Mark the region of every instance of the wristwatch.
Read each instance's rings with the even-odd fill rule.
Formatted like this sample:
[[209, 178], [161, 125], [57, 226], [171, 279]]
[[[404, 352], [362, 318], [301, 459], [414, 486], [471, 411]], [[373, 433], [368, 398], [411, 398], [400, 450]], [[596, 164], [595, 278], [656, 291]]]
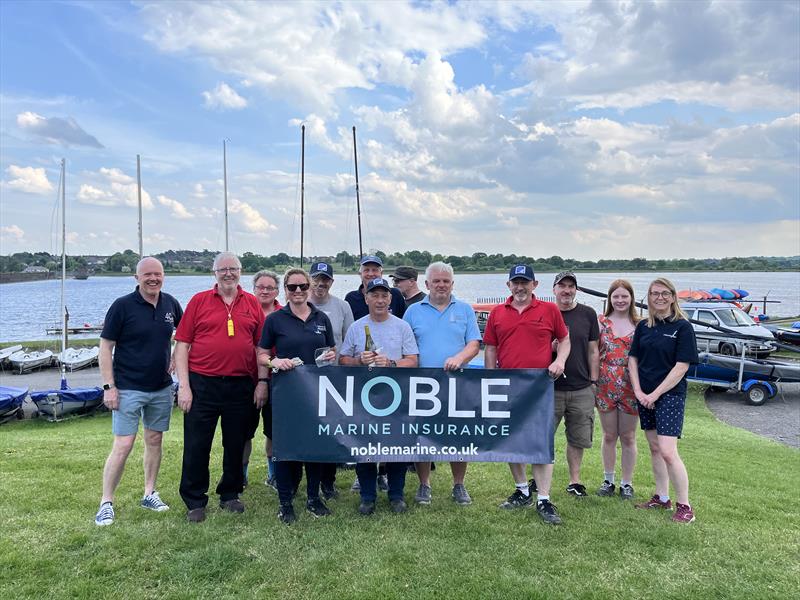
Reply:
[[115, 388], [115, 384], [111, 383], [112, 384], [106, 383], [101, 387], [106, 391]]
[[390, 360], [389, 363], [391, 367], [397, 367], [397, 364], [395, 360]]

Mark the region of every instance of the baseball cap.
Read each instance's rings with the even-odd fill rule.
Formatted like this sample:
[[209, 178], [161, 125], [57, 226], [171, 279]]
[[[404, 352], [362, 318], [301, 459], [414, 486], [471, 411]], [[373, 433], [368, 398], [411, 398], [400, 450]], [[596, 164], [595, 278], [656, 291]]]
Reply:
[[387, 280], [383, 278], [376, 278], [372, 280], [367, 284], [367, 293], [377, 288], [383, 288], [390, 292], [391, 286]]
[[574, 281], [577, 287], [577, 279], [575, 275], [572, 271], [567, 270], [561, 272], [556, 275], [553, 284], [554, 286], [561, 282], [564, 279], [570, 278]]
[[418, 270], [410, 266], [400, 266], [395, 269], [394, 273], [388, 276], [396, 280], [411, 280], [409, 279], [417, 280], [418, 276]]
[[310, 270], [310, 276], [313, 277], [317, 275], [323, 275], [329, 278], [333, 279], [334, 272], [332, 267], [330, 264], [323, 262], [312, 263]]
[[508, 279], [509, 281], [516, 278], [521, 278], [526, 279], [530, 281], [534, 281], [535, 279], [534, 273], [531, 267], [527, 265], [521, 264], [514, 266], [510, 269]]
[[383, 266], [382, 260], [378, 257], [373, 255], [365, 255], [360, 261], [360, 265], [364, 265], [370, 263], [376, 264], [381, 267]]

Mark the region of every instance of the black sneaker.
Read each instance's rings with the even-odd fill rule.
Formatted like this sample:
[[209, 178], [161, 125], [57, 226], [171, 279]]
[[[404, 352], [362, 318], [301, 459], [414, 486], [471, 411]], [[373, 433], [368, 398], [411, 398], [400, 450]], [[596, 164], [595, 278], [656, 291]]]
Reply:
[[632, 500], [634, 497], [634, 488], [629, 483], [624, 485], [620, 486], [619, 490], [620, 498], [623, 500]]
[[538, 492], [537, 485], [535, 479], [531, 478], [528, 482], [529, 490], [532, 494]]
[[579, 483], [572, 483], [566, 487], [566, 492], [577, 497], [585, 497], [589, 494], [587, 494], [585, 486]]
[[324, 499], [327, 500], [338, 498], [339, 494], [337, 489], [334, 484], [329, 486], [322, 484], [321, 487], [321, 492]]
[[306, 506], [307, 511], [311, 513], [314, 517], [322, 517], [329, 516], [331, 512], [321, 499], [318, 497], [307, 501]]
[[293, 523], [296, 521], [296, 517], [294, 509], [292, 504], [281, 504], [278, 513], [278, 517], [281, 522], [288, 525]]
[[374, 514], [375, 510], [375, 502], [362, 501], [359, 506], [358, 511], [361, 515], [365, 515], [365, 516]]
[[407, 508], [406, 502], [402, 499], [396, 499], [390, 501], [391, 510], [395, 513], [402, 513], [406, 512]]
[[605, 479], [597, 491], [598, 496], [606, 497], [613, 496], [615, 492], [616, 486], [612, 483]]
[[562, 523], [562, 521], [555, 506], [548, 500], [538, 500], [536, 507], [537, 512], [542, 519], [547, 523], [556, 525]]
[[500, 506], [500, 508], [507, 509], [525, 508], [531, 506], [533, 501], [532, 493], [526, 496], [517, 488], [514, 493], [507, 498]]

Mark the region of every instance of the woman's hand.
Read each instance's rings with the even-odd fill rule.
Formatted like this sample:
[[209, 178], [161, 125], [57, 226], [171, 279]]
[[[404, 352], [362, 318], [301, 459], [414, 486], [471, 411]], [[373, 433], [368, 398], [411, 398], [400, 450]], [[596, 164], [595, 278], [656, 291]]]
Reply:
[[295, 366], [293, 359], [285, 358], [276, 358], [271, 361], [272, 367], [279, 370], [284, 371], [292, 370]]

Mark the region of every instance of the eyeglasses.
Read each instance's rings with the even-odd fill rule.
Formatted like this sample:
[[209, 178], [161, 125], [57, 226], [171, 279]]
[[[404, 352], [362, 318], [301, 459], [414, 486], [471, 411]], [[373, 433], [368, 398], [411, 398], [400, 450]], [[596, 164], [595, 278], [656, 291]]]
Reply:
[[277, 291], [277, 288], [272, 286], [255, 286], [254, 289], [257, 292], [272, 292]]
[[310, 287], [308, 283], [305, 283], [301, 284], [287, 284], [285, 285], [286, 289], [290, 292], [294, 292], [298, 290], [299, 289], [302, 291], [307, 291]]
[[652, 291], [648, 293], [651, 298], [658, 298], [660, 297], [666, 299], [671, 298], [673, 294], [672, 293], [671, 291], [666, 291], [658, 292]]
[[237, 273], [242, 269], [239, 267], [225, 267], [223, 268], [218, 268], [213, 270], [217, 273], [228, 273], [233, 274]]

